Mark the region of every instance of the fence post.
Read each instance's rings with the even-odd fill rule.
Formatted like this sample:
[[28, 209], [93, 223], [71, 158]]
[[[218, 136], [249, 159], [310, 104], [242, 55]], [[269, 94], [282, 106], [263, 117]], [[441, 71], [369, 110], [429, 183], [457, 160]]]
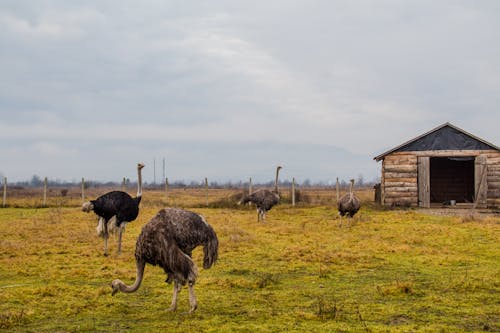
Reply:
[[48, 180], [46, 176], [44, 179], [44, 184], [43, 182], [44, 187], [43, 192], [43, 206], [45, 207], [47, 204], [47, 192]]
[[168, 203], [168, 201], [168, 177], [166, 177], [165, 180], [165, 198]]
[[338, 204], [340, 197], [340, 187], [338, 177], [336, 179], [336, 196], [337, 204]]
[[81, 187], [81, 193], [82, 203], [86, 202], [85, 201], [85, 182], [83, 177], [82, 176]]
[[206, 197], [206, 205], [208, 208], [209, 203], [208, 198], [208, 180], [205, 176], [205, 181]]
[[3, 207], [6, 207], [7, 188], [7, 179], [8, 178], [4, 177], [3, 182]]
[[292, 206], [295, 206], [295, 178], [292, 178]]
[[[249, 181], [249, 194], [251, 194], [253, 189], [252, 188], [252, 179], [250, 176]], [[250, 207], [252, 203], [250, 202], [248, 202], [248, 204]]]

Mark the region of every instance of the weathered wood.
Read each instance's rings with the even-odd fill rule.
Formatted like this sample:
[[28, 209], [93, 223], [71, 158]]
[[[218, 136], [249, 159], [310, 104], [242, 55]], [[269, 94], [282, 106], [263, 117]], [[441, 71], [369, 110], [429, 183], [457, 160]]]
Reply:
[[[381, 182], [380, 189], [381, 201], [382, 205], [385, 205], [385, 184], [386, 178], [384, 170], [386, 161], [383, 158], [382, 163]], [[338, 182], [338, 177], [337, 179], [337, 184]], [[337, 201], [338, 203], [338, 199], [337, 197]], [[337, 196], [338, 198], [338, 195]]]
[[[249, 190], [248, 192], [249, 194], [252, 193], [253, 189], [252, 183], [252, 179], [250, 176], [249, 181]], [[248, 206], [250, 206], [253, 204], [250, 202], [248, 202]]]
[[500, 178], [499, 180], [495, 180], [493, 181], [488, 179], [488, 188], [492, 188], [495, 189], [500, 188]]
[[409, 165], [418, 163], [417, 162], [417, 158], [416, 156], [413, 156], [409, 157], [400, 157], [390, 158], [386, 159], [386, 164], [390, 165], [399, 164], [409, 164]]
[[487, 204], [488, 207], [500, 207], [500, 199], [496, 198], [497, 199], [488, 199]]
[[497, 165], [500, 164], [500, 156], [491, 156], [493, 157], [488, 157], [488, 164], [493, 164]]
[[413, 195], [410, 194], [412, 193], [386, 193], [386, 201], [389, 200], [397, 200], [395, 199], [402, 200], [412, 200], [416, 202], [418, 201], [418, 198], [416, 193]]
[[497, 151], [491, 150], [437, 150], [435, 151], [418, 151], [412, 152], [418, 157], [422, 156], [435, 157], [462, 157], [471, 156], [473, 157], [490, 153], [494, 153]]
[[397, 187], [413, 187], [417, 188], [417, 183], [415, 182], [399, 182], [387, 181], [386, 184], [386, 188]]
[[478, 155], [475, 160], [475, 188], [474, 207], [486, 205], [488, 186], [486, 181], [487, 169], [487, 163], [486, 165], [487, 157], [484, 155]]
[[387, 184], [394, 183], [406, 183], [416, 185], [417, 183], [417, 178], [415, 177], [413, 178], [392, 178], [386, 179], [385, 183]]
[[429, 208], [430, 206], [430, 158], [427, 156], [420, 156], [418, 159], [418, 204], [420, 207]]
[[394, 165], [386, 166], [385, 168], [385, 172], [400, 173], [412, 172], [416, 172], [417, 170], [417, 164], [413, 164], [415, 165]]
[[82, 203], [86, 202], [85, 201], [85, 181], [83, 177], [82, 176], [81, 187], [81, 195]]
[[417, 198], [386, 198], [385, 205], [391, 206], [392, 205], [398, 205], [404, 206], [408, 205], [412, 206], [416, 206], [418, 205], [418, 201]]
[[208, 187], [208, 180], [205, 176], [205, 181], [206, 197], [206, 205], [208, 208], [209, 203], [208, 194], [209, 185]]
[[43, 187], [43, 205], [44, 207], [48, 204], [46, 204], [47, 194], [48, 181], [47, 177], [44, 178]]
[[415, 153], [413, 152], [394, 152], [384, 157], [387, 158], [405, 157], [411, 158], [415, 156]]
[[165, 199], [167, 203], [168, 201], [168, 192], [169, 186], [168, 177], [166, 177], [165, 180]]
[[385, 177], [386, 179], [395, 178], [417, 178], [417, 173], [416, 171], [414, 172], [384, 172]]
[[489, 188], [488, 189], [487, 193], [488, 199], [492, 198], [492, 199], [496, 198], [500, 198], [500, 188], [493, 189]]
[[417, 193], [418, 192], [418, 188], [416, 186], [414, 187], [403, 187], [389, 186], [391, 187], [386, 186], [386, 191], [387, 193], [392, 192], [413, 192]]
[[488, 172], [495, 173], [500, 173], [500, 163], [498, 164], [488, 163]]
[[8, 178], [4, 177], [3, 182], [3, 203], [2, 207], [6, 207], [7, 197], [7, 179]]

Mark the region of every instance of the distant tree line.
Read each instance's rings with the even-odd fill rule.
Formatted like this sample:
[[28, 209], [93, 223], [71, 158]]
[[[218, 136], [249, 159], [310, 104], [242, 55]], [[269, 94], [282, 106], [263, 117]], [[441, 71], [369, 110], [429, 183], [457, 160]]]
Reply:
[[[239, 182], [228, 181], [222, 182], [218, 181], [209, 181], [209, 188], [232, 189], [245, 188], [249, 186], [249, 181], [237, 181]], [[171, 188], [197, 188], [205, 186], [204, 180], [192, 180], [188, 181], [180, 180], [174, 180], [167, 185]], [[45, 179], [37, 175], [33, 175], [30, 180], [24, 181], [10, 182], [9, 185], [19, 187], [42, 187]], [[336, 185], [335, 181], [313, 181], [306, 179], [301, 182], [296, 182], [296, 185], [302, 187], [333, 187]], [[85, 180], [85, 188], [102, 187], [121, 187], [122, 181], [118, 182], [114, 181], [105, 181]], [[66, 187], [81, 186], [81, 180], [77, 181], [67, 181], [56, 179], [48, 179], [48, 186], [53, 187]], [[360, 173], [356, 179], [356, 187], [372, 187], [377, 181], [366, 182]], [[144, 182], [144, 187], [152, 189], [156, 188], [161, 189], [166, 185], [152, 182]], [[274, 186], [274, 181], [270, 180], [267, 182], [255, 182], [251, 185], [258, 187], [270, 187]], [[292, 186], [292, 180], [279, 180], [280, 187], [284, 188]], [[341, 187], [347, 187], [349, 184], [349, 179], [343, 179], [339, 181]], [[136, 186], [136, 182], [132, 182], [126, 177], [125, 182], [127, 187], [131, 187]]]

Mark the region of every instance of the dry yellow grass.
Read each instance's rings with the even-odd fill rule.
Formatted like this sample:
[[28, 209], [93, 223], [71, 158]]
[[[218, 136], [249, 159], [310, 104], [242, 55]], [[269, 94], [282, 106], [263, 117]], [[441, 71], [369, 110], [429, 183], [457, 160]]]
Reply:
[[[209, 270], [201, 269], [196, 288], [200, 308], [191, 316], [182, 312], [188, 309], [187, 290], [181, 292], [178, 313], [167, 312], [173, 287], [164, 283], [165, 277], [160, 268], [147, 266], [143, 285], [136, 293], [111, 296], [110, 282], [117, 277], [130, 284], [135, 278], [134, 245], [141, 228], [165, 203], [164, 193], [145, 191], [138, 220], [128, 225], [124, 237], [123, 256], [115, 257], [116, 242], [110, 242], [111, 257], [102, 257], [102, 241], [95, 234], [96, 217], [80, 211], [80, 198], [70, 196], [64, 204], [56, 203], [47, 208], [0, 208], [0, 330], [14, 332], [123, 332], [128, 331], [279, 332], [283, 331], [350, 332], [460, 332], [500, 330], [498, 297], [500, 286], [499, 216], [469, 218], [429, 215], [413, 210], [387, 210], [374, 208], [371, 191], [359, 193], [365, 205], [346, 227], [339, 228], [332, 189], [307, 192], [312, 204], [279, 205], [267, 214], [267, 224], [257, 223], [255, 209], [247, 207], [214, 208], [214, 202], [228, 202], [236, 192], [229, 190], [211, 190], [207, 208], [204, 189], [175, 190], [169, 194], [168, 205], [181, 206], [203, 214], [216, 231], [220, 241], [220, 260]], [[194, 251], [194, 262], [201, 263], [202, 250]], [[34, 198], [17, 198], [29, 204]]]

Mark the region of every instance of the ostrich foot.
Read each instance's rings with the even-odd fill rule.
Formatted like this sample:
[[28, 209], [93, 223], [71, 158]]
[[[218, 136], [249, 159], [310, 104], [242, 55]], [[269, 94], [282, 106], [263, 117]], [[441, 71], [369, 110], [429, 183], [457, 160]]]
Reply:
[[197, 308], [197, 304], [193, 305], [195, 306], [191, 306], [190, 310], [187, 312], [190, 314], [194, 313]]

